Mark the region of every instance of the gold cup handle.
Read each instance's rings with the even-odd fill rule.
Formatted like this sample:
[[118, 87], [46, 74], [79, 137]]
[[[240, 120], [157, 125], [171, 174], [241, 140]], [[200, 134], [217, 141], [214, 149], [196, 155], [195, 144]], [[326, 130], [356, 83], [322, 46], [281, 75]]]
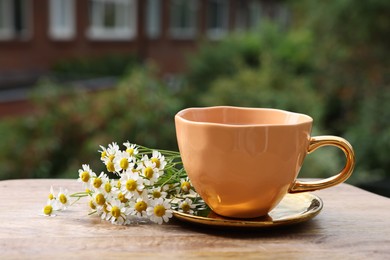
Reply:
[[332, 136], [319, 136], [315, 137], [312, 137], [309, 144], [308, 153], [314, 152], [317, 148], [324, 146], [335, 146], [341, 149], [344, 153], [346, 157], [346, 162], [345, 166], [341, 172], [336, 175], [322, 180], [314, 181], [303, 182], [296, 180], [290, 189], [288, 193], [295, 193], [311, 191], [327, 188], [338, 184], [343, 182], [349, 178], [354, 168], [355, 164], [355, 158], [353, 149], [349, 142], [344, 139], [340, 137]]

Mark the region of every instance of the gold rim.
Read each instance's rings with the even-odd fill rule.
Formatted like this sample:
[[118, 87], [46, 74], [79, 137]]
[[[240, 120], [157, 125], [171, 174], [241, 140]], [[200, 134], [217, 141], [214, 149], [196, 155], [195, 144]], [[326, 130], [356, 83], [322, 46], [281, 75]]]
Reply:
[[266, 216], [250, 219], [236, 219], [224, 217], [216, 214], [210, 210], [206, 212], [206, 216], [203, 216], [175, 211], [172, 214], [178, 219], [187, 222], [209, 226], [222, 227], [254, 228], [266, 228], [290, 225], [306, 221], [318, 215], [323, 206], [322, 200], [316, 195], [309, 193], [300, 193], [296, 194], [287, 194], [275, 209], [274, 209]]

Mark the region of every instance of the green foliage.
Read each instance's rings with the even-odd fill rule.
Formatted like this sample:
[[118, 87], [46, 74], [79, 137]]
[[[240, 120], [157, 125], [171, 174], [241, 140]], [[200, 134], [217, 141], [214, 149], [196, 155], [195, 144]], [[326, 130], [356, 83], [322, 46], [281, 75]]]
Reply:
[[388, 29], [390, 25], [390, 20], [388, 15], [390, 10], [390, 2], [386, 0], [357, 1], [353, 0], [336, 0], [316, 2], [310, 0], [296, 1], [292, 2], [294, 7], [293, 12], [295, 13], [294, 20], [300, 26], [304, 26], [312, 30], [316, 34], [316, 38], [325, 45], [338, 40], [337, 47], [346, 47], [348, 48], [359, 45], [367, 45], [374, 46], [372, 51], [375, 52], [380, 48], [385, 51], [390, 44], [390, 40], [388, 36]]
[[208, 106], [213, 105], [229, 105], [251, 107], [266, 107], [283, 109], [298, 112], [309, 114], [320, 122], [320, 114], [322, 110], [321, 103], [321, 97], [317, 96], [310, 83], [306, 78], [302, 77], [292, 76], [287, 73], [282, 77], [279, 76], [283, 73], [277, 66], [267, 66], [267, 69], [242, 69], [232, 77], [215, 80], [208, 92], [201, 96], [202, 105]]
[[200, 50], [194, 55], [189, 57], [189, 69], [186, 77], [188, 81], [189, 85], [187, 85], [182, 94], [186, 104], [189, 106], [194, 106], [198, 105], [197, 94], [203, 93], [209, 89], [211, 83], [219, 76], [227, 76], [235, 74], [241, 65], [244, 65], [250, 67], [258, 67], [260, 62], [259, 58], [260, 52], [258, 35], [249, 34], [240, 34], [232, 35], [221, 42], [215, 43], [203, 42], [200, 46]]
[[370, 99], [372, 92], [380, 93], [389, 87], [390, 59], [388, 48], [390, 44], [390, 37], [388, 37], [388, 29], [390, 25], [390, 2], [385, 0], [364, 1], [344, 0], [340, 1], [336, 0], [322, 2], [306, 1], [294, 2], [294, 11], [296, 19], [296, 27], [305, 27], [313, 33], [313, 43], [318, 51], [315, 57], [318, 72], [315, 78], [316, 85], [327, 97], [327, 104], [325, 122], [329, 129], [334, 129], [339, 133], [345, 132], [359, 117], [358, 112], [366, 99]]
[[133, 67], [139, 64], [138, 58], [132, 54], [109, 54], [96, 57], [81, 57], [66, 59], [58, 62], [54, 65], [52, 69], [54, 74], [62, 79], [74, 79], [94, 77], [109, 76], [121, 76], [131, 67]]
[[114, 142], [122, 143], [128, 140], [132, 142], [163, 149], [177, 149], [173, 121], [173, 116], [181, 106], [180, 102], [172, 97], [168, 90], [159, 81], [155, 80], [152, 71], [145, 69], [138, 69], [123, 78], [119, 85], [115, 88], [101, 92], [89, 93], [78, 90], [72, 90], [56, 85], [51, 82], [42, 82], [36, 92], [35, 103], [40, 111], [37, 115], [19, 119], [5, 120], [0, 123], [0, 132], [5, 137], [0, 144], [0, 169], [1, 179], [10, 178], [56, 177], [74, 177], [82, 163], [88, 163], [92, 165], [102, 165], [97, 162], [99, 145]]
[[313, 58], [317, 52], [313, 45], [312, 34], [305, 30], [296, 30], [289, 32], [284, 31], [272, 23], [264, 22], [259, 31], [233, 35], [218, 43], [202, 45], [199, 54], [191, 58], [191, 68], [188, 74], [188, 96], [195, 97], [190, 103], [197, 106], [226, 105], [264, 107], [270, 107], [290, 110], [310, 114], [320, 125], [321, 119], [323, 99], [321, 92], [317, 91], [312, 79], [316, 69]]
[[346, 135], [353, 144], [356, 151], [356, 157], [359, 164], [359, 176], [363, 181], [367, 181], [384, 178], [386, 175], [389, 177], [390, 162], [389, 158], [390, 150], [390, 88], [386, 88], [382, 93], [374, 92], [369, 98], [365, 98], [361, 103], [356, 121], [346, 130]]
[[[262, 31], [255, 36], [258, 37], [258, 50], [258, 58], [260, 62], [257, 67], [251, 67], [244, 64], [235, 66], [235, 72], [228, 75], [215, 75], [214, 80], [210, 82], [208, 91], [200, 93], [199, 104], [207, 106], [214, 105], [229, 105], [255, 107], [268, 107], [284, 109], [310, 114], [317, 120], [321, 122], [322, 103], [321, 96], [315, 89], [311, 80], [310, 76], [312, 72], [310, 61], [310, 57], [313, 53], [310, 36], [301, 31], [287, 34], [273, 26], [264, 26]], [[207, 57], [203, 62], [208, 63]], [[245, 37], [242, 42], [245, 44]]]

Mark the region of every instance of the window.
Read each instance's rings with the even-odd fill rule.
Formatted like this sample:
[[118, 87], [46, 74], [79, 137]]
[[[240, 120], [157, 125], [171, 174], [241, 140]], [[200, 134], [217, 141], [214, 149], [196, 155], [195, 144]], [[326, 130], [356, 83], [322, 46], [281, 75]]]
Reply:
[[207, 33], [210, 38], [219, 38], [225, 35], [228, 29], [229, 1], [227, 0], [210, 0], [209, 2], [208, 0], [207, 19]]
[[0, 39], [4, 39], [11, 38], [12, 36], [11, 24], [10, 13], [8, 10], [10, 9], [9, 4], [10, 6], [10, 1], [4, 0], [0, 0]]
[[261, 20], [262, 14], [261, 6], [260, 2], [256, 1], [251, 1], [249, 6], [250, 10], [249, 15], [249, 27], [252, 28], [259, 26]]
[[0, 40], [21, 39], [26, 39], [29, 35], [31, 23], [29, 22], [29, 18], [30, 2], [27, 0], [0, 0]]
[[179, 38], [183, 39], [195, 37], [197, 30], [197, 0], [171, 0], [170, 11], [170, 30], [171, 36], [175, 38]]
[[50, 9], [49, 17], [50, 21], [49, 34], [52, 38], [60, 40], [64, 40], [73, 38], [75, 33], [75, 14], [74, 16], [75, 11], [74, 0], [50, 0], [49, 5]]
[[159, 37], [161, 32], [161, 0], [147, 0], [146, 3], [147, 7], [146, 8], [146, 31], [147, 35], [149, 38], [154, 39]]
[[88, 33], [90, 38], [95, 39], [105, 39], [109, 40], [114, 39], [121, 39], [125, 40], [134, 38], [136, 34], [136, 5], [135, 0], [90, 0], [90, 27]]
[[239, 2], [239, 5], [236, 11], [236, 17], [235, 26], [237, 30], [246, 30], [255, 28], [260, 25], [262, 14], [261, 5], [260, 1], [256, 0], [251, 0], [253, 1], [245, 2]]

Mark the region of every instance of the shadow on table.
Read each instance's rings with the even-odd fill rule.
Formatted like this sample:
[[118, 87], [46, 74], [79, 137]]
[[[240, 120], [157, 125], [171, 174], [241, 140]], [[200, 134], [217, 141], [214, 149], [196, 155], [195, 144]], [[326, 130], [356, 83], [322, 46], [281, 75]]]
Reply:
[[175, 219], [171, 219], [172, 223], [179, 225], [194, 232], [202, 233], [210, 235], [233, 238], [253, 238], [264, 237], [275, 238], [273, 237], [299, 236], [305, 234], [305, 236], [316, 235], [316, 230], [320, 230], [321, 226], [319, 221], [315, 219], [310, 220], [306, 222], [299, 223], [290, 225], [282, 226], [254, 228], [246, 227], [238, 228], [240, 227], [228, 227], [208, 226], [200, 224], [190, 223], [182, 221]]

